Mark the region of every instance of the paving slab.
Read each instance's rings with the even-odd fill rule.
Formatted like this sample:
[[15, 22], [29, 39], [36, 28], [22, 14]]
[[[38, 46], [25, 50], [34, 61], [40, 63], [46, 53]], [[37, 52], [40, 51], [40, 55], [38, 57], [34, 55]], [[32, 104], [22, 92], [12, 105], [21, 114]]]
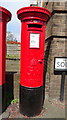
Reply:
[[32, 117], [28, 117], [21, 114], [20, 115], [19, 108], [19, 103], [11, 104], [7, 109], [0, 117], [1, 119], [1, 117], [4, 118], [17, 118], [15, 119], [20, 118], [26, 119], [27, 117], [28, 119], [33, 118], [31, 119], [41, 118], [45, 119], [46, 118], [51, 118], [53, 120], [53, 118], [56, 119], [57, 117], [57, 120], [64, 119], [65, 117], [65, 107], [64, 103], [62, 103], [58, 101], [50, 101], [46, 100], [44, 103], [42, 111], [38, 116]]

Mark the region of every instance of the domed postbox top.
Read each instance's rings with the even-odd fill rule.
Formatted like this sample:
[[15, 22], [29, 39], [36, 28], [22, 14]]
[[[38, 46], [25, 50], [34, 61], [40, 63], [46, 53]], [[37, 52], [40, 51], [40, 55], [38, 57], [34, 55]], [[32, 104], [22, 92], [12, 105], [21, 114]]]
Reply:
[[7, 22], [9, 22], [11, 19], [12, 14], [9, 12], [11, 11], [9, 11], [3, 7], [0, 6], [0, 18], [2, 19], [4, 16], [5, 13]]
[[18, 10], [17, 13], [18, 17], [20, 20], [24, 20], [29, 18], [30, 19], [39, 19], [43, 21], [46, 21], [47, 22], [51, 15], [51, 13], [48, 9], [41, 7], [31, 6], [29, 7], [24, 7]]

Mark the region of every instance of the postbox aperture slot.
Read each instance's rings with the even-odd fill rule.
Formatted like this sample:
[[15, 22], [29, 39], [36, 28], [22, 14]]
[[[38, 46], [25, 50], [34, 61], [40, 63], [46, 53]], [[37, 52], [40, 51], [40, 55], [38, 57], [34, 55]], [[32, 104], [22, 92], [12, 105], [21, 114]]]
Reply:
[[30, 33], [30, 48], [39, 48], [40, 46], [40, 33]]
[[42, 28], [42, 25], [36, 24], [28, 24], [28, 28], [32, 28], [30, 27], [37, 28]]

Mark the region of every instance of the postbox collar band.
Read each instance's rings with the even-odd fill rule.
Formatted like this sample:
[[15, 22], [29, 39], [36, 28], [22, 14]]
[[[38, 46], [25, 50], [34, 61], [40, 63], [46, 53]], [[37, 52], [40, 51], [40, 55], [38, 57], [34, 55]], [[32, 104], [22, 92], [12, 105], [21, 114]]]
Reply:
[[51, 15], [51, 13], [48, 9], [41, 7], [35, 7], [37, 6], [33, 7], [35, 6], [32, 6], [28, 7], [24, 7], [18, 10], [17, 13], [19, 19], [22, 20], [25, 18], [30, 17], [32, 17], [33, 14], [33, 17], [37, 17], [35, 16], [42, 18], [44, 20], [46, 17], [46, 22], [48, 20]]
[[0, 18], [4, 16], [2, 14], [4, 13], [6, 16], [7, 20], [5, 21], [9, 22], [11, 19], [12, 14], [9, 12], [11, 11], [9, 11], [3, 7], [0, 6]]

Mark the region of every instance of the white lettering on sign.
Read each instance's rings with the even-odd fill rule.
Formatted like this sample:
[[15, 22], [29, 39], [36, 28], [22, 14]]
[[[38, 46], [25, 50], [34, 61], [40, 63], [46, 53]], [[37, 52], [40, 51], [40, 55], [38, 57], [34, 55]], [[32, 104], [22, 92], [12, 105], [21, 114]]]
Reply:
[[55, 70], [67, 70], [67, 58], [55, 58]]
[[38, 33], [30, 33], [30, 48], [39, 48], [39, 42], [40, 34]]

